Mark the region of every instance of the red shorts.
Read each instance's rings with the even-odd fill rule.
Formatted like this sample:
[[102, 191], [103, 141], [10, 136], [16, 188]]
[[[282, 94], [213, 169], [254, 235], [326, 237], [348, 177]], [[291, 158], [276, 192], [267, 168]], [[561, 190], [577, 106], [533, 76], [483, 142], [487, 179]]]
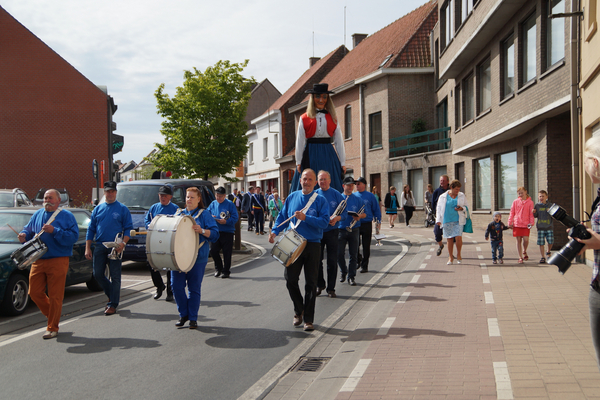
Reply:
[[523, 228], [513, 227], [513, 237], [525, 237], [523, 236], [529, 237], [530, 233], [530, 229], [527, 228]]

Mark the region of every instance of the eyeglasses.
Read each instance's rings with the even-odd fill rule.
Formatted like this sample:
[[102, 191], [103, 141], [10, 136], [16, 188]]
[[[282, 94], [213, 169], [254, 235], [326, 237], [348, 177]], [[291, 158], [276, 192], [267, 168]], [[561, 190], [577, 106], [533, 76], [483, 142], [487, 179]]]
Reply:
[[327, 99], [328, 95], [329, 94], [314, 94], [314, 98], [318, 98]]

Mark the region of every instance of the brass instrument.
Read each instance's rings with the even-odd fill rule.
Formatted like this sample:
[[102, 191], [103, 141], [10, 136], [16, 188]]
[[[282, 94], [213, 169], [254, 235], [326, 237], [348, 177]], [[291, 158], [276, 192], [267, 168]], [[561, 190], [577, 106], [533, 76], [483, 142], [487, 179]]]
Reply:
[[[103, 244], [107, 247], [112, 247], [112, 251], [111, 252], [108, 256], [109, 259], [114, 260], [121, 260], [123, 255], [124, 250], [119, 253], [118, 254], [116, 248], [123, 242], [122, 237], [123, 239], [123, 234], [121, 233], [117, 233], [116, 237], [114, 242], [104, 242]], [[109, 245], [106, 244], [108, 243]]]
[[336, 217], [341, 215], [345, 209], [347, 204], [346, 198], [338, 204], [338, 206], [331, 217], [330, 216], [330, 220], [332, 220]]
[[224, 211], [220, 213], [220, 219], [228, 220], [230, 217], [230, 212], [228, 211]]
[[[346, 230], [349, 232], [351, 232], [353, 227], [357, 222], [356, 220], [353, 220], [347, 228], [346, 226]], [[365, 205], [363, 205], [359, 211], [356, 213], [359, 214], [359, 215], [363, 213], [365, 208]]]

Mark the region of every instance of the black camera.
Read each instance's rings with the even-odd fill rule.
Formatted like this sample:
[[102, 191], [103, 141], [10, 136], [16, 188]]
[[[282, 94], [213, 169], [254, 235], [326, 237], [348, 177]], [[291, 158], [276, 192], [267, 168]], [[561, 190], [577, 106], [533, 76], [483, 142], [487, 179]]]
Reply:
[[553, 204], [548, 210], [549, 214], [555, 219], [567, 227], [571, 228], [568, 234], [572, 239], [557, 252], [552, 255], [547, 263], [557, 266], [561, 274], [564, 274], [570, 267], [573, 260], [585, 245], [577, 241], [576, 238], [583, 240], [588, 239], [592, 237], [585, 226], [575, 219], [568, 215], [564, 209], [557, 204]]

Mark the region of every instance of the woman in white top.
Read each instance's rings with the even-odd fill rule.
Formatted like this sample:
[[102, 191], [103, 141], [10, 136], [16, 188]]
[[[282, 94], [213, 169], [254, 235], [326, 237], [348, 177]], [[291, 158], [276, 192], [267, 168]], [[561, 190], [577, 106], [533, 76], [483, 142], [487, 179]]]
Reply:
[[404, 210], [405, 214], [406, 226], [410, 227], [409, 221], [412, 217], [415, 207], [414, 197], [412, 192], [410, 189], [409, 185], [404, 185], [403, 190], [401, 197], [401, 210]]

